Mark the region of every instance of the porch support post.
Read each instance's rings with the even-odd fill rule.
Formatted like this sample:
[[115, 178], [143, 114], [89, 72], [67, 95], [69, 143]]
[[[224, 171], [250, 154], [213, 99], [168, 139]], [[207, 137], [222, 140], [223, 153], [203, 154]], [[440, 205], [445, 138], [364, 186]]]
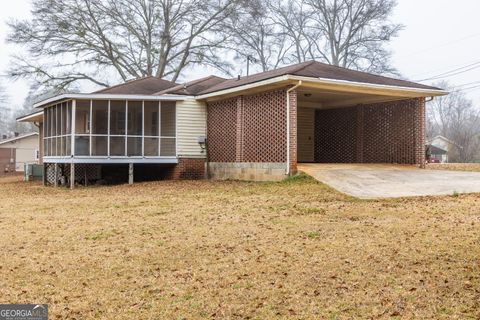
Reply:
[[73, 191], [75, 184], [75, 163], [71, 163], [70, 168], [70, 189], [72, 189]]
[[132, 185], [134, 181], [134, 168], [133, 163], [129, 163], [129, 168], [128, 173], [129, 177], [128, 182], [131, 186]]
[[54, 166], [54, 176], [55, 178], [54, 183], [54, 187], [58, 187], [58, 167], [59, 167], [58, 163], [55, 163]]
[[46, 163], [43, 163], [43, 178], [42, 176], [43, 181], [43, 185], [46, 186], [47, 186], [47, 179], [46, 175], [47, 175]]

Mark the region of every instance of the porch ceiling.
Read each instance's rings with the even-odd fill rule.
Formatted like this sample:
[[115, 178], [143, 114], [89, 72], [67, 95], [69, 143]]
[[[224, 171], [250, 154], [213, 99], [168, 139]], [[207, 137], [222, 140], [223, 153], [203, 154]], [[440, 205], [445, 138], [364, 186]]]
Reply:
[[314, 88], [302, 87], [297, 90], [298, 107], [304, 107], [320, 109], [330, 109], [346, 107], [361, 104], [376, 103], [408, 99], [413, 97], [407, 96], [397, 96], [381, 95], [362, 93], [344, 92], [329, 90]]

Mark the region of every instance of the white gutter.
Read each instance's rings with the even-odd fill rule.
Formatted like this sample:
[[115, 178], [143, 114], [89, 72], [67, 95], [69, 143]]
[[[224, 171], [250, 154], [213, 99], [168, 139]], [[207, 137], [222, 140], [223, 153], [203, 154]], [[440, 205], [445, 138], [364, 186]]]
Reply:
[[287, 145], [287, 149], [286, 166], [287, 164], [286, 171], [286, 175], [290, 175], [290, 92], [302, 85], [302, 81], [300, 80], [296, 85], [286, 91], [286, 97], [287, 101], [286, 106], [287, 129]]
[[256, 82], [218, 91], [196, 96], [194, 98], [201, 100], [229, 94], [234, 94], [238, 92], [282, 82], [294, 82], [303, 81], [304, 84], [309, 83], [318, 85], [320, 87], [323, 85], [328, 86], [330, 90], [334, 90], [337, 88], [341, 88], [345, 92], [349, 92], [349, 90], [369, 89], [373, 91], [381, 91], [380, 95], [384, 95], [388, 96], [389, 94], [412, 96], [412, 93], [418, 97], [443, 96], [450, 92], [443, 90], [425, 89], [399, 86], [376, 84], [343, 80], [310, 77], [290, 75], [284, 75], [282, 76], [276, 77]]
[[33, 106], [34, 108], [45, 107], [53, 103], [61, 100], [72, 99], [84, 99], [89, 100], [93, 99], [104, 100], [136, 100], [159, 101], [183, 101], [191, 96], [177, 95], [169, 95], [161, 96], [147, 95], [113, 94], [79, 94], [63, 94], [52, 97], [36, 103]]
[[390, 91], [393, 93], [416, 93], [421, 94], [426, 97], [433, 96], [440, 96], [449, 94], [449, 92], [444, 90], [427, 89], [410, 87], [389, 85], [376, 84], [344, 80], [331, 79], [327, 78], [315, 78], [302, 76], [288, 75], [288, 79], [291, 80], [310, 82], [318, 84], [333, 85], [343, 87], [363, 89], [383, 90]]

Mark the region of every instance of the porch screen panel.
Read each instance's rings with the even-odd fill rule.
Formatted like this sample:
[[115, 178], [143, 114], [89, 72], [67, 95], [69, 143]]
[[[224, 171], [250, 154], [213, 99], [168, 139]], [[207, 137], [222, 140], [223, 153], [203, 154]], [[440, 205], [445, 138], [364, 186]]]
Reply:
[[145, 137], [144, 140], [144, 155], [147, 157], [152, 157], [159, 156], [159, 138], [147, 137]]
[[70, 135], [72, 130], [71, 124], [72, 122], [72, 101], [68, 101], [67, 103], [66, 110], [66, 126], [65, 124], [66, 130], [66, 134]]
[[155, 101], [145, 101], [144, 106], [144, 124], [145, 136], [159, 136], [159, 124], [158, 126], [159, 118], [158, 114], [159, 110], [159, 102]]
[[176, 154], [176, 139], [174, 138], [163, 138], [162, 136], [160, 143], [160, 156], [175, 156]]
[[67, 104], [66, 102], [61, 104], [61, 133], [62, 135], [66, 135], [68, 133], [67, 130]]
[[89, 156], [90, 154], [90, 137], [88, 136], [75, 136], [75, 155], [78, 156]]
[[140, 137], [129, 137], [131, 136], [127, 137], [127, 155], [130, 156], [142, 156], [142, 138]]
[[141, 136], [142, 134], [142, 122], [143, 118], [142, 109], [142, 101], [128, 101], [128, 114], [127, 118], [128, 126], [128, 135]]
[[75, 125], [75, 133], [78, 134], [89, 134], [90, 132], [90, 100], [77, 100], [76, 104]]
[[92, 134], [97, 135], [108, 135], [108, 100], [92, 100]]
[[110, 110], [110, 135], [125, 135], [126, 115], [126, 101], [116, 101], [112, 100]]
[[125, 137], [110, 137], [110, 156], [125, 156]]
[[160, 124], [161, 130], [161, 136], [164, 137], [175, 137], [176, 126], [175, 125], [175, 102], [162, 102], [161, 105], [161, 126]]
[[108, 137], [106, 136], [92, 136], [92, 156], [108, 156]]

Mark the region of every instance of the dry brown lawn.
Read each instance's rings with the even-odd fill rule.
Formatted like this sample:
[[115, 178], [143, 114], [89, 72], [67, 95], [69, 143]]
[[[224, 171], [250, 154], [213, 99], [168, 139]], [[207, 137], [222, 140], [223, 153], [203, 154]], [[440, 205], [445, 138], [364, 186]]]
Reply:
[[216, 182], [162, 182], [106, 187], [79, 188], [75, 190], [46, 188], [37, 183], [24, 183], [15, 178], [0, 178], [0, 238], [2, 258], [0, 262], [0, 303], [49, 303], [50, 319], [375, 319], [480, 319], [480, 196], [468, 195], [370, 201], [362, 201], [347, 197], [307, 178], [278, 183]]
[[480, 172], [480, 164], [478, 163], [446, 163], [440, 164], [430, 163], [432, 164], [427, 164], [426, 168], [428, 169], [439, 170], [444, 170], [463, 171]]

